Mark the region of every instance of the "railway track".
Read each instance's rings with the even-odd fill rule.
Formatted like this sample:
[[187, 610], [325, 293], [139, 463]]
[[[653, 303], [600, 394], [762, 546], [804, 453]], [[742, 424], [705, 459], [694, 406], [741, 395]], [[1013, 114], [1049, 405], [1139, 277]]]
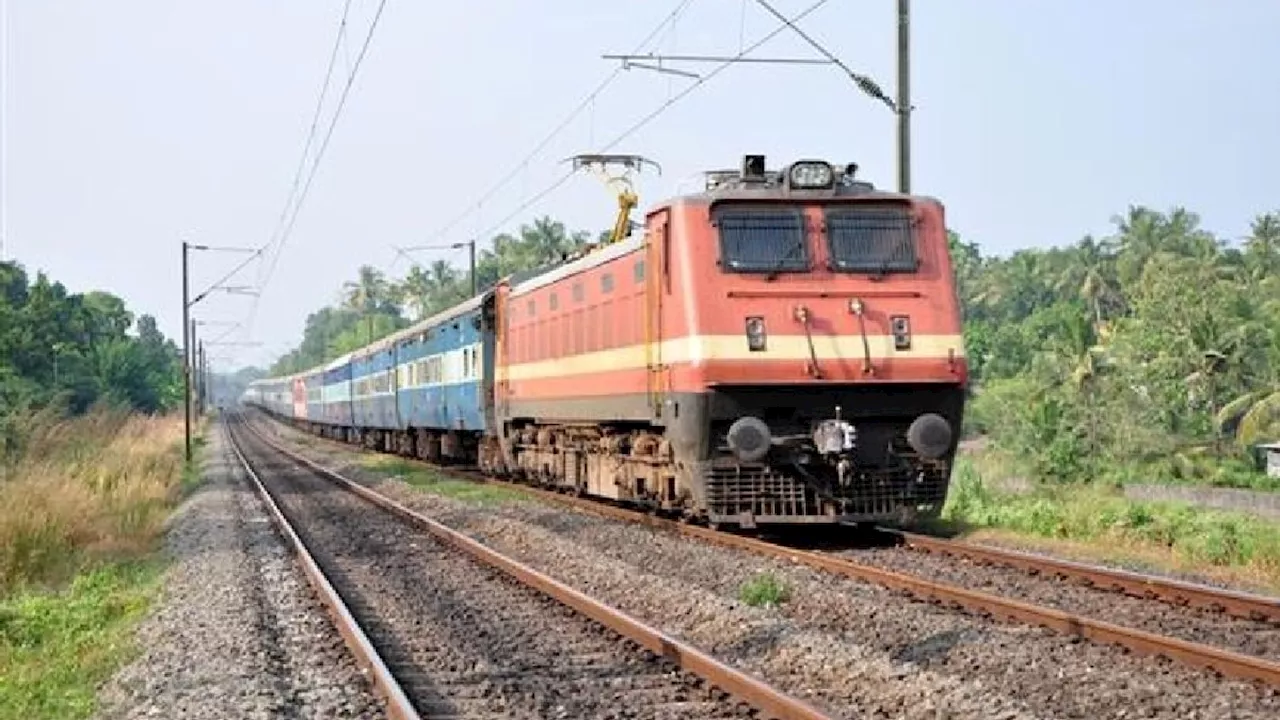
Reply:
[[[810, 551], [673, 521], [626, 508], [482, 476], [476, 472], [445, 467], [436, 469], [449, 474], [483, 482], [505, 485], [537, 497], [609, 517], [659, 528], [714, 543], [802, 564], [825, 571], [900, 590], [922, 598], [1013, 621], [1042, 626], [1069, 635], [1121, 646], [1136, 652], [1157, 655], [1233, 677], [1280, 687], [1280, 663], [1273, 659], [1127, 625], [927, 577], [877, 566], [836, 552]], [[1087, 583], [1100, 592], [1117, 590], [1131, 596], [1242, 618], [1258, 623], [1255, 632], [1275, 634], [1280, 626], [1280, 603], [1277, 599], [1017, 552], [910, 534], [897, 535], [907, 548], [1012, 568], [1044, 578], [1058, 578]]]
[[395, 718], [601, 717], [652, 718], [828, 718], [826, 714], [491, 549], [286, 450], [233, 422], [225, 427], [233, 449], [354, 653], [369, 673]]
[[1034, 574], [1077, 581], [1099, 589], [1117, 591], [1133, 597], [1157, 599], [1176, 605], [1198, 608], [1244, 619], [1280, 624], [1280, 599], [1188, 582], [1065, 560], [1015, 550], [985, 546], [885, 528], [879, 529], [911, 549], [963, 559], [977, 563], [998, 565], [1021, 570]]

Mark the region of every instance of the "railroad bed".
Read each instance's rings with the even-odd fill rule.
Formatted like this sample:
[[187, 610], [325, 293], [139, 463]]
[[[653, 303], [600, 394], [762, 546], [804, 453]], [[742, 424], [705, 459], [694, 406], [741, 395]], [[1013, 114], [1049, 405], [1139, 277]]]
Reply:
[[827, 571], [907, 591], [918, 596], [1107, 643], [1114, 643], [1135, 651], [1159, 655], [1241, 679], [1257, 680], [1280, 688], [1280, 599], [1058, 560], [1049, 557], [983, 547], [894, 531], [881, 531], [884, 536], [897, 536], [903, 545], [818, 552], [796, 551], [794, 547], [684, 524], [592, 500], [495, 480], [465, 469], [441, 468], [443, 472], [479, 482], [496, 482], [551, 501], [757, 553], [795, 560]]
[[402, 694], [424, 718], [507, 718], [530, 717], [593, 718], [737, 718], [758, 716], [758, 710], [743, 700], [772, 709], [777, 716], [818, 718], [824, 715], [723, 666], [701, 673], [740, 694], [733, 697], [703, 677], [678, 667], [672, 657], [691, 667], [700, 665], [696, 651], [666, 637], [650, 638], [668, 657], [658, 655], [517, 579], [508, 573], [472, 558], [449, 540], [415, 526], [271, 448], [251, 432], [229, 430], [242, 453], [348, 609], [379, 658], [394, 680], [383, 681], [383, 693]]

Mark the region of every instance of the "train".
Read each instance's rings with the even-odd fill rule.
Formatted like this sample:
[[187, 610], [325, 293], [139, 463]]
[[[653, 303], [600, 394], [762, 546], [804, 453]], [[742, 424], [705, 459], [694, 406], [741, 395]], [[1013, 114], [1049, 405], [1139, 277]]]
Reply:
[[498, 477], [638, 506], [717, 528], [742, 529], [809, 524], [912, 523], [938, 514], [945, 502], [964, 412], [968, 373], [942, 201], [879, 189], [857, 176], [857, 165], [800, 159], [776, 170], [766, 169], [764, 155], [746, 155], [739, 169], [707, 172], [704, 186], [653, 205], [631, 233], [524, 276], [507, 277], [459, 304], [316, 368], [251, 383], [241, 401], [317, 435], [432, 462], [469, 464]]

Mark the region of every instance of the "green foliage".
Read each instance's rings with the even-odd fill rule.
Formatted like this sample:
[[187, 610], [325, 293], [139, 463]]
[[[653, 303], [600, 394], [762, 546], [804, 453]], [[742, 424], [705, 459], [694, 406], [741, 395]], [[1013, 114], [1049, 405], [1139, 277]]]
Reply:
[[24, 594], [0, 600], [0, 678], [0, 718], [33, 718], [40, 717], [77, 718], [90, 716], [94, 709], [97, 688], [133, 650], [129, 632], [145, 612], [158, 587], [159, 571], [155, 565], [113, 564], [79, 575], [66, 591], [55, 594], [36, 593]]
[[[323, 308], [308, 316], [301, 344], [279, 359], [269, 370], [270, 375], [288, 374], [311, 368], [408, 326], [411, 318], [426, 318], [470, 297], [471, 281], [469, 271], [460, 270], [444, 260], [436, 260], [425, 267], [414, 265], [401, 283], [392, 282], [371, 265], [359, 268], [356, 279], [345, 284], [341, 304]], [[590, 233], [583, 231], [569, 233], [562, 223], [546, 217], [522, 227], [518, 235], [502, 234], [492, 239], [492, 249], [479, 250], [476, 260], [477, 288], [490, 288], [504, 277], [521, 274], [560, 262], [589, 243]]]
[[181, 352], [160, 334], [151, 315], [133, 316], [121, 299], [104, 292], [73, 294], [40, 272], [32, 283], [21, 265], [6, 261], [0, 264], [0, 451], [0, 462], [21, 439], [21, 417], [40, 408], [56, 407], [79, 414], [101, 400], [151, 414], [181, 404]]
[[951, 238], [966, 323], [965, 334], [973, 381], [973, 398], [966, 430], [985, 434], [1033, 478], [1061, 483], [1085, 480], [1193, 482], [1257, 486], [1259, 473], [1248, 466], [1250, 444], [1280, 438], [1280, 212], [1259, 216], [1242, 248], [1231, 248], [1200, 227], [1198, 216], [1179, 207], [1165, 213], [1132, 206], [1124, 216], [1115, 218], [1116, 234], [1100, 240], [1088, 236], [1071, 247], [1019, 251], [1007, 258], [983, 258], [975, 245]]
[[1133, 501], [1102, 485], [1043, 486], [1029, 494], [1006, 494], [988, 486], [970, 463], [959, 463], [943, 515], [944, 520], [972, 528], [1001, 528], [1041, 537], [1110, 544], [1116, 547], [1145, 548], [1171, 552], [1193, 563], [1227, 567], [1253, 568], [1274, 584], [1280, 583], [1280, 525], [1240, 513], [1199, 509], [1183, 503]]
[[739, 587], [739, 600], [745, 604], [754, 607], [775, 607], [790, 599], [790, 591], [784, 582], [771, 573], [765, 572], [754, 575]]

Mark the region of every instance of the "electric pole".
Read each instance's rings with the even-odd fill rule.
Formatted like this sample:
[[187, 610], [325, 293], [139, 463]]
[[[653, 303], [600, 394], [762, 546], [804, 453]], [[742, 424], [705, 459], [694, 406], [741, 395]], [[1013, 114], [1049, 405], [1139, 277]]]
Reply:
[[198, 390], [196, 395], [197, 401], [197, 418], [203, 417], [206, 411], [207, 401], [207, 379], [205, 369], [205, 358], [204, 341], [200, 340], [197, 344], [197, 364], [196, 362], [198, 382], [197, 384]]
[[191, 384], [190, 355], [191, 328], [189, 290], [189, 267], [188, 256], [190, 245], [184, 240], [182, 244], [182, 303], [184, 410], [185, 458], [189, 463], [192, 457], [191, 440], [191, 417], [190, 406]]
[[912, 109], [910, 101], [909, 42], [909, 0], [897, 0], [898, 11], [897, 88], [898, 137], [899, 191], [905, 194], [909, 193], [911, 184], [910, 161], [910, 114]]
[[[191, 435], [192, 385], [195, 380], [197, 351], [194, 346], [196, 341], [195, 320], [190, 317], [190, 308], [216, 290], [234, 294], [258, 294], [253, 288], [228, 286], [224, 283], [261, 255], [262, 249], [226, 247], [212, 247], [207, 245], [191, 244], [184, 240], [182, 244], [182, 297], [184, 413], [184, 436], [185, 458], [189, 463], [192, 458]], [[191, 250], [235, 252], [249, 253], [250, 257], [237, 266], [194, 298], [190, 298], [189, 267], [189, 254]]]
[[193, 317], [190, 321], [190, 352], [189, 365], [191, 377], [191, 386], [192, 390], [187, 394], [188, 414], [194, 418], [196, 405], [196, 396], [198, 392], [198, 373], [197, 362], [198, 358], [196, 320]]
[[470, 275], [471, 295], [473, 297], [478, 294], [478, 281], [476, 273], [476, 247], [477, 241], [473, 238], [468, 242], [469, 248], [469, 257], [470, 261], [469, 268]]

